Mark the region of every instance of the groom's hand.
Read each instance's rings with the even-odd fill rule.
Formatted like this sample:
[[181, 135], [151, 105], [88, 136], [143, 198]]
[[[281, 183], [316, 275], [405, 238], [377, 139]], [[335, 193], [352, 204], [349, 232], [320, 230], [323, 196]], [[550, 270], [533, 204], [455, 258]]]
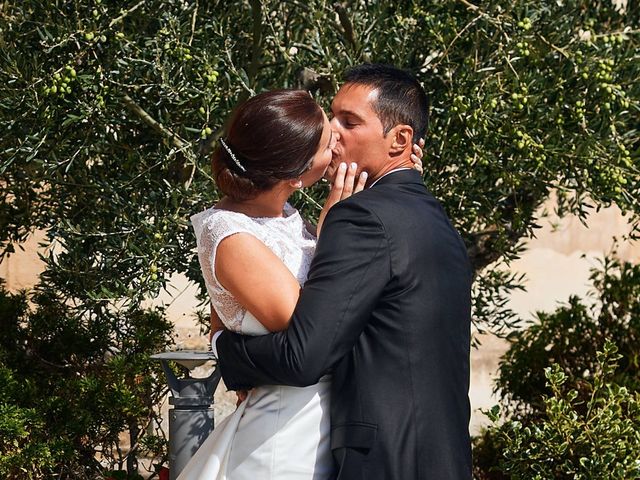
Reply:
[[225, 329], [224, 325], [215, 311], [211, 305], [210, 312], [210, 331], [209, 340], [211, 341], [213, 337], [216, 332], [221, 331]]
[[[225, 325], [221, 321], [216, 311], [215, 311], [211, 305], [210, 314], [210, 332], [209, 339], [210, 343], [213, 339], [213, 336], [218, 332], [226, 329]], [[248, 390], [238, 390], [236, 392], [237, 398], [236, 407], [238, 406], [246, 399], [248, 394]]]
[[237, 398], [236, 407], [237, 407], [247, 398], [249, 390], [239, 390], [237, 391], [236, 392]]

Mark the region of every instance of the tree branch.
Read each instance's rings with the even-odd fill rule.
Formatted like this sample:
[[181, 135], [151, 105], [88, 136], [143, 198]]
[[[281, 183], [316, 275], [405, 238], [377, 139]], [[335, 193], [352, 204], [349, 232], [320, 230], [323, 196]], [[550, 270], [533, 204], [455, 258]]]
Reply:
[[538, 34], [538, 37], [546, 44], [553, 49], [562, 54], [565, 58], [569, 58], [569, 56], [565, 50], [555, 45], [546, 39], [542, 34]]
[[188, 144], [176, 134], [154, 119], [129, 96], [126, 93], [122, 98], [126, 106], [138, 117], [146, 124], [162, 136], [168, 139], [174, 147], [181, 149], [187, 148]]
[[339, 3], [335, 3], [334, 7], [337, 13], [347, 41], [352, 45], [354, 51], [358, 51], [358, 45], [355, 36], [352, 22], [351, 21], [344, 6]]
[[185, 155], [180, 157], [176, 156], [176, 162], [175, 166], [178, 174], [178, 178], [182, 183], [184, 188], [188, 189], [193, 180], [196, 169], [196, 163], [192, 153], [192, 145], [181, 138], [169, 129], [154, 119], [130, 97], [126, 94], [122, 97], [126, 106], [147, 125], [170, 142], [176, 148]]
[[194, 11], [192, 16], [191, 29], [191, 33], [188, 45], [191, 46], [193, 41], [194, 36], [197, 17], [198, 8], [200, 3], [196, 0], [195, 5]]
[[[535, 223], [536, 217], [535, 213], [548, 194], [542, 194], [537, 191], [522, 188], [508, 197], [499, 207], [501, 212], [500, 217], [503, 220], [482, 230], [470, 233], [466, 240], [467, 250], [474, 272], [478, 272], [505, 255], [509, 254], [527, 234]], [[527, 221], [514, 222], [514, 218], [526, 215]], [[522, 225], [519, 227], [514, 227], [515, 222]]]
[[480, 10], [481, 9], [477, 6], [473, 4], [472, 4], [466, 0], [458, 0], [470, 9], [476, 11]]
[[250, 0], [251, 10], [252, 8], [253, 29], [252, 33], [253, 37], [252, 46], [252, 53], [251, 60], [247, 74], [251, 83], [253, 83], [258, 70], [262, 51], [262, 33], [263, 29], [262, 18], [262, 7], [261, 0]]
[[117, 23], [121, 21], [127, 16], [131, 13], [136, 10], [145, 3], [146, 3], [146, 0], [142, 0], [139, 2], [131, 8], [122, 13], [119, 17], [114, 18], [109, 24], [109, 29]]

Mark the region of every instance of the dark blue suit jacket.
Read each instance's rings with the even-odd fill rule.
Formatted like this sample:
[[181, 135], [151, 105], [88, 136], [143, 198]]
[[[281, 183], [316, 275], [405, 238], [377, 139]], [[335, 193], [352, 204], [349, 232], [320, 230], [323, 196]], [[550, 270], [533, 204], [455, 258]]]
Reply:
[[434, 196], [430, 195], [416, 170], [402, 170], [383, 177], [373, 186], [335, 205], [327, 215], [311, 268], [287, 331], [259, 337], [246, 337], [225, 331], [216, 341], [223, 378], [228, 388], [237, 389], [266, 384], [311, 385], [327, 372], [332, 371], [331, 441], [338, 479], [433, 480], [471, 480], [471, 453], [468, 429], [470, 411], [468, 397], [469, 375], [471, 267], [462, 241]]

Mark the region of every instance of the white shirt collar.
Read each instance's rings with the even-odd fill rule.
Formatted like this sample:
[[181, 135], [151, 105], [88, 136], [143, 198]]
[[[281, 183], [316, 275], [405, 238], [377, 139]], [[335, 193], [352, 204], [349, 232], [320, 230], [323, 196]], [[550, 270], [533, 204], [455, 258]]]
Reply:
[[405, 167], [401, 167], [403, 168], [398, 168], [390, 171], [386, 173], [374, 181], [368, 188], [369, 188], [373, 187], [376, 183], [386, 176], [393, 173], [404, 170], [411, 170], [411, 168]]

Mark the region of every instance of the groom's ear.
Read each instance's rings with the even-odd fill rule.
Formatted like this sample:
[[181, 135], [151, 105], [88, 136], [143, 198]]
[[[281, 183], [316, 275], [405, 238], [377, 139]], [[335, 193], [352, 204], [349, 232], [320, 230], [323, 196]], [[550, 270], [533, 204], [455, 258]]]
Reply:
[[388, 135], [391, 140], [392, 140], [389, 149], [389, 153], [392, 155], [398, 155], [404, 152], [408, 149], [410, 153], [411, 151], [413, 140], [413, 130], [411, 126], [403, 124], [399, 124], [392, 128]]

